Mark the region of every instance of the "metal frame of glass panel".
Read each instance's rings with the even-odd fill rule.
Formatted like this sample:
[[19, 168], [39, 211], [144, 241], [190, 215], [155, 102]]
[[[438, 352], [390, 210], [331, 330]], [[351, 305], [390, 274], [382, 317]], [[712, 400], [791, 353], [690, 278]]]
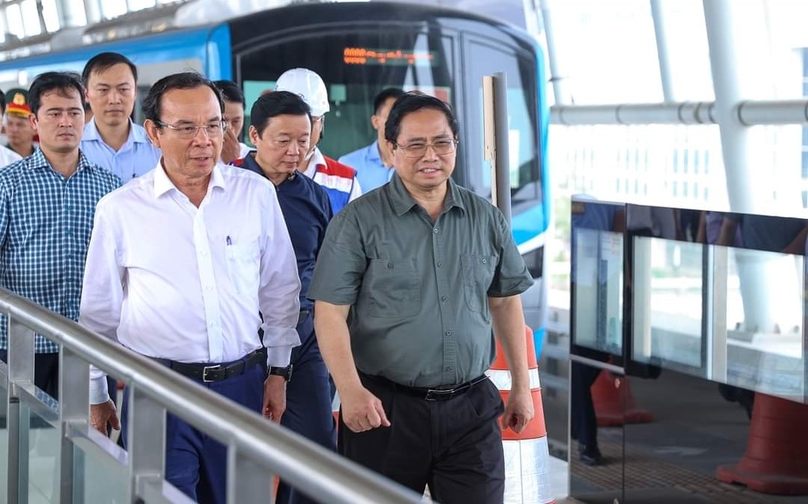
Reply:
[[[294, 487], [303, 488], [312, 498], [331, 503], [420, 503], [422, 496], [353, 463], [279, 426], [143, 356], [131, 352], [28, 300], [0, 288], [0, 311], [9, 317], [8, 365], [0, 362], [0, 385], [9, 392], [5, 403], [8, 439], [8, 486], [5, 501], [11, 503], [27, 502], [30, 440], [29, 411], [58, 431], [59, 446], [56, 452], [54, 501], [65, 503], [82, 502], [84, 474], [79, 460], [91, 460], [109, 467], [124, 478], [117, 482], [132, 502], [191, 502], [164, 479], [165, 422], [167, 412], [175, 415], [228, 447], [228, 503], [262, 501], [272, 495], [273, 476], [278, 476]], [[89, 420], [89, 372], [90, 362], [127, 384], [129, 405], [128, 454], [91, 427]], [[43, 335], [60, 345], [59, 389], [60, 399], [58, 403], [33, 386], [34, 332]]]

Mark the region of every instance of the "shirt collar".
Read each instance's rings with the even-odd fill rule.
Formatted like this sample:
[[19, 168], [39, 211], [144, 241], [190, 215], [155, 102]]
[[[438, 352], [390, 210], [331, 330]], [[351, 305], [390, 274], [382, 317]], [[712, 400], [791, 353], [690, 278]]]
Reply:
[[[389, 183], [383, 187], [385, 187], [393, 204], [395, 212], [400, 216], [406, 213], [418, 204], [408, 192], [403, 183], [396, 173], [394, 173]], [[465, 207], [462, 201], [459, 188], [453, 180], [449, 177], [447, 192], [444, 201], [442, 213], [448, 212], [452, 207], [456, 207], [465, 212]]]
[[[243, 168], [258, 174], [268, 180], [270, 180], [263, 171], [261, 167], [258, 163], [255, 157], [256, 152], [249, 152], [243, 159], [241, 166]], [[292, 180], [296, 179], [299, 172], [300, 171], [296, 170], [289, 174], [286, 180], [283, 181], [282, 184]]]
[[317, 166], [320, 165], [325, 166], [326, 162], [324, 156], [319, 149], [316, 147], [310, 159], [310, 161], [304, 173], [308, 177], [313, 179], [314, 175], [316, 174]]
[[[130, 117], [129, 122], [129, 134], [125, 144], [134, 143], [150, 143], [144, 128], [137, 127]], [[95, 117], [92, 120], [88, 122], [84, 129], [83, 140], [94, 141], [98, 141], [106, 144], [101, 137], [96, 124]]]
[[[33, 154], [28, 159], [27, 167], [32, 170], [41, 169], [53, 169], [46, 158], [43, 151], [40, 147], [36, 147]], [[79, 150], [79, 159], [76, 171], [77, 173], [86, 170], [92, 170], [96, 169], [96, 165], [95, 165], [89, 161], [81, 150]]]
[[[154, 195], [158, 198], [169, 192], [173, 189], [179, 191], [167, 175], [162, 165], [162, 156], [154, 171]], [[212, 171], [207, 193], [210, 193], [213, 187], [218, 187], [226, 191], [226, 185], [220, 164], [218, 162], [214, 167]]]
[[381, 165], [384, 165], [380, 153], [380, 148], [378, 140], [376, 140], [369, 146], [368, 159], [369, 161], [373, 161]]

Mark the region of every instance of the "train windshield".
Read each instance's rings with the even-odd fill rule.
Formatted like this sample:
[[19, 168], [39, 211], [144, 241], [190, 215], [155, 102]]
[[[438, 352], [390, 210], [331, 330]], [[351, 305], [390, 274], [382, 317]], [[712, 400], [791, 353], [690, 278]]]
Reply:
[[[236, 55], [236, 74], [243, 87], [247, 103], [252, 103], [264, 92], [273, 88], [275, 79], [288, 68], [309, 67], [322, 77], [328, 88], [331, 111], [326, 116], [321, 150], [333, 159], [370, 144], [377, 138], [371, 123], [374, 96], [385, 87], [399, 87], [405, 90], [420, 90], [449, 102], [455, 109], [461, 124], [461, 141], [455, 178], [462, 184], [487, 198], [491, 191], [490, 165], [483, 159], [482, 76], [498, 72], [507, 72], [509, 82], [510, 152], [511, 185], [515, 206], [521, 198], [535, 203], [538, 196], [539, 162], [537, 139], [537, 113], [536, 64], [529, 54], [519, 54], [512, 48], [489, 41], [479, 41], [450, 30], [439, 30], [425, 26], [417, 29], [391, 29], [328, 31], [276, 40]], [[474, 56], [459, 56], [473, 50]]]

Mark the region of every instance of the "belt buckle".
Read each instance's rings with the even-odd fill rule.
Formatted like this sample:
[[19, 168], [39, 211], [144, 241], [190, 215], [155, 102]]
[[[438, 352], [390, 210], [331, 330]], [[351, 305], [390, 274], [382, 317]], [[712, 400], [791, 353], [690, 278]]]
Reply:
[[456, 394], [456, 389], [449, 389], [445, 390], [437, 389], [428, 389], [424, 400], [431, 402], [450, 399]]
[[214, 365], [212, 366], [206, 366], [203, 368], [202, 375], [202, 381], [205, 383], [210, 383], [216, 381], [213, 379], [208, 379], [207, 375], [209, 371], [212, 371], [217, 370], [222, 368], [222, 366], [220, 365]]

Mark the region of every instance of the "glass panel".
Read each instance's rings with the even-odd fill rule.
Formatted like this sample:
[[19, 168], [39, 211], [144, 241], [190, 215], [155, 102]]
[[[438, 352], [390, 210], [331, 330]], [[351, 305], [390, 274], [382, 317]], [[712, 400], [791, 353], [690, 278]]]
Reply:
[[101, 455], [100, 452], [90, 452], [83, 450], [79, 445], [74, 445], [74, 481], [73, 504], [93, 504], [101, 502], [118, 503], [129, 503], [128, 484], [128, 469], [120, 463], [111, 463], [109, 457]]
[[569, 495], [577, 502], [608, 503], [623, 502], [624, 476], [623, 472], [624, 448], [624, 431], [622, 418], [625, 407], [625, 394], [624, 377], [578, 362], [570, 362], [570, 418], [571, 432], [569, 450]]
[[[306, 38], [296, 38], [290, 42], [271, 44], [250, 52], [240, 57], [240, 80], [243, 84], [246, 102], [251, 105], [265, 91], [273, 88], [275, 79], [288, 69], [300, 66], [301, 60], [312, 63], [307, 67], [318, 73], [327, 85], [331, 110], [326, 119], [323, 138], [320, 147], [325, 154], [336, 159], [347, 153], [372, 143], [377, 137], [369, 119], [373, 114], [373, 97], [385, 87], [399, 87], [406, 90], [420, 90], [436, 96], [450, 103], [456, 102], [452, 91], [454, 67], [452, 40], [439, 34], [413, 31], [359, 31], [353, 30], [334, 35], [319, 34]], [[248, 114], [244, 123], [249, 124], [250, 119]]]
[[6, 388], [7, 376], [7, 365], [0, 361], [0, 367], [3, 371], [0, 375], [0, 500], [4, 501], [7, 495], [7, 477], [8, 443], [7, 416], [7, 392]]
[[590, 349], [604, 351], [616, 356], [622, 355], [623, 318], [622, 313], [623, 265], [623, 235], [615, 231], [620, 225], [622, 206], [588, 201], [572, 201], [572, 262], [571, 267], [574, 319], [572, 329], [572, 344]]
[[[633, 330], [632, 358], [637, 361], [647, 363], [652, 361], [665, 363], [669, 367], [680, 368], [677, 364], [686, 366], [691, 374], [704, 375], [703, 360], [702, 310], [703, 296], [703, 245], [699, 244], [645, 237], [635, 239], [635, 261], [634, 306], [635, 314]], [[641, 263], [645, 271], [637, 271]], [[650, 259], [641, 256], [648, 253]]]
[[[707, 244], [652, 237], [634, 237], [632, 273], [633, 306], [631, 358], [633, 362], [653, 364], [730, 385], [728, 390], [736, 387], [778, 396], [802, 402], [806, 396], [804, 344], [805, 269], [804, 246], [808, 221], [779, 217], [705, 212], [698, 220], [697, 240]], [[680, 218], [677, 229], [681, 237], [692, 232], [684, 233], [685, 220]], [[630, 206], [629, 211], [629, 229], [636, 209], [649, 208]], [[648, 230], [648, 235], [659, 235], [653, 230]], [[686, 211], [676, 210], [681, 217]]]
[[33, 410], [25, 402], [21, 401], [20, 412], [22, 419], [30, 414], [30, 419], [28, 459], [28, 503], [55, 503], [59, 501], [58, 493], [59, 489], [59, 482], [57, 478], [60, 449], [60, 438], [59, 431]]
[[727, 281], [726, 331], [727, 383], [745, 388], [802, 401], [804, 396], [804, 379], [805, 375], [803, 334], [804, 278], [804, 261], [802, 256], [760, 251], [733, 249], [730, 254]]
[[[510, 186], [512, 191], [512, 204], [516, 206], [525, 201], [535, 201], [538, 197], [538, 172], [539, 158], [536, 144], [538, 123], [536, 119], [537, 91], [532, 87], [535, 80], [535, 61], [526, 57], [520, 57], [512, 48], [492, 45], [491, 41], [479, 42], [473, 39], [467, 46], [469, 73], [467, 83], [468, 95], [477, 97], [476, 101], [470, 99], [470, 117], [478, 117], [478, 121], [471, 121], [466, 124], [470, 155], [475, 159], [485, 160], [483, 120], [483, 93], [482, 84], [484, 76], [504, 71], [507, 79], [507, 101], [508, 113]], [[491, 166], [489, 161], [484, 160], [482, 170], [472, 176], [469, 187], [479, 194], [487, 197], [491, 190]]]

